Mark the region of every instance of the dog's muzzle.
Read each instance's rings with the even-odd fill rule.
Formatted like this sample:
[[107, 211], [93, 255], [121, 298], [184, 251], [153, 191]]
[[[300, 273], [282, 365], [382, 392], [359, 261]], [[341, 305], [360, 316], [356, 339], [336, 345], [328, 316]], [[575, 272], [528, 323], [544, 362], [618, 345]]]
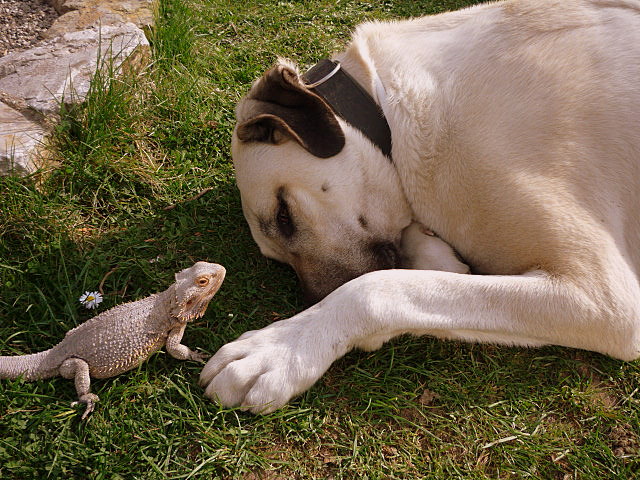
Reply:
[[377, 269], [390, 269], [397, 268], [400, 263], [400, 255], [397, 247], [392, 242], [376, 242], [371, 247], [371, 251], [372, 251], [377, 264]]

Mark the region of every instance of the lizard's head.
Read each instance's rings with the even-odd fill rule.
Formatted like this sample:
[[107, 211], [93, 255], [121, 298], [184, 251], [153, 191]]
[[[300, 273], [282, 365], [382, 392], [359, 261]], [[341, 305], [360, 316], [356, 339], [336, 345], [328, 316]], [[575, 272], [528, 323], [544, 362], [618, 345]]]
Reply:
[[176, 281], [175, 288], [176, 302], [179, 310], [177, 315], [180, 320], [187, 321], [191, 321], [204, 315], [206, 309], [209, 303], [220, 287], [225, 277], [226, 271], [224, 267], [218, 264], [203, 262], [197, 262], [192, 266], [179, 272], [175, 276]]

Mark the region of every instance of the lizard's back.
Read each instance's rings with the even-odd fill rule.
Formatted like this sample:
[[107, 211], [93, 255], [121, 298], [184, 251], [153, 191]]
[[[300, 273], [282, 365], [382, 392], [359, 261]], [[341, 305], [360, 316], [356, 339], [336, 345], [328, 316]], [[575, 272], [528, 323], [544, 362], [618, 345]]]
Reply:
[[90, 375], [95, 378], [105, 378], [113, 376], [136, 367], [165, 344], [168, 333], [172, 327], [170, 314], [161, 292], [137, 301], [117, 306], [102, 313], [69, 331], [61, 342], [51, 349], [50, 361], [59, 365], [68, 358], [79, 358], [88, 363]]

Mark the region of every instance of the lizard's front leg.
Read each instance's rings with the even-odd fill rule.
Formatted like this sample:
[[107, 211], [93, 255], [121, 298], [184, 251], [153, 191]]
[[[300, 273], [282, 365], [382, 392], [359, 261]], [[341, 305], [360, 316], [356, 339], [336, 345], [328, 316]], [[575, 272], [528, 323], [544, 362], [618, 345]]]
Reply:
[[82, 403], [86, 404], [86, 408], [81, 418], [83, 421], [94, 409], [95, 403], [99, 401], [99, 397], [90, 392], [90, 383], [89, 366], [86, 361], [78, 358], [71, 358], [64, 361], [60, 367], [60, 375], [67, 379], [74, 379], [76, 390], [78, 397], [78, 402], [73, 402], [72, 406], [78, 403]]
[[170, 355], [175, 358], [181, 360], [192, 360], [201, 362], [207, 359], [209, 355], [201, 354], [191, 350], [185, 345], [181, 344], [182, 339], [186, 325], [187, 324], [182, 323], [170, 330], [168, 335], [165, 348]]

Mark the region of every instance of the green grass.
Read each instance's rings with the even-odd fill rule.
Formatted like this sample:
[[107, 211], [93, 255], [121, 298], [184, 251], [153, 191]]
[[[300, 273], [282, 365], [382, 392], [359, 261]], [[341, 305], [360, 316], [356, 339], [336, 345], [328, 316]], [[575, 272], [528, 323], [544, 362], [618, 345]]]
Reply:
[[[0, 381], [0, 479], [55, 478], [236, 478], [249, 480], [302, 478], [393, 479], [437, 478], [640, 479], [637, 434], [640, 430], [640, 363], [622, 363], [596, 354], [560, 348], [530, 350], [402, 337], [373, 353], [353, 352], [337, 362], [312, 389], [275, 414], [259, 417], [219, 407], [205, 400], [196, 382], [201, 366], [175, 360], [160, 352], [139, 368], [112, 379], [93, 381], [93, 390], [102, 400], [88, 421], [80, 422], [81, 407], [69, 407], [76, 396], [72, 382], [60, 378], [40, 382]], [[105, 299], [99, 310], [161, 290], [171, 283], [173, 273], [197, 260], [217, 261], [227, 266], [229, 276], [204, 317], [186, 330], [185, 343], [211, 353], [246, 330], [260, 328], [303, 308], [292, 271], [260, 256], [243, 219], [229, 155], [234, 105], [255, 78], [283, 54], [306, 67], [343, 46], [354, 26], [363, 20], [393, 18], [432, 13], [464, 6], [467, 1], [292, 1], [162, 0], [153, 43], [153, 65], [141, 75], [97, 78], [85, 107], [67, 113], [51, 145], [56, 165], [30, 178], [0, 178], [0, 354], [18, 354], [43, 350], [61, 339], [65, 331], [95, 314], [79, 305], [78, 296], [103, 284]]]

